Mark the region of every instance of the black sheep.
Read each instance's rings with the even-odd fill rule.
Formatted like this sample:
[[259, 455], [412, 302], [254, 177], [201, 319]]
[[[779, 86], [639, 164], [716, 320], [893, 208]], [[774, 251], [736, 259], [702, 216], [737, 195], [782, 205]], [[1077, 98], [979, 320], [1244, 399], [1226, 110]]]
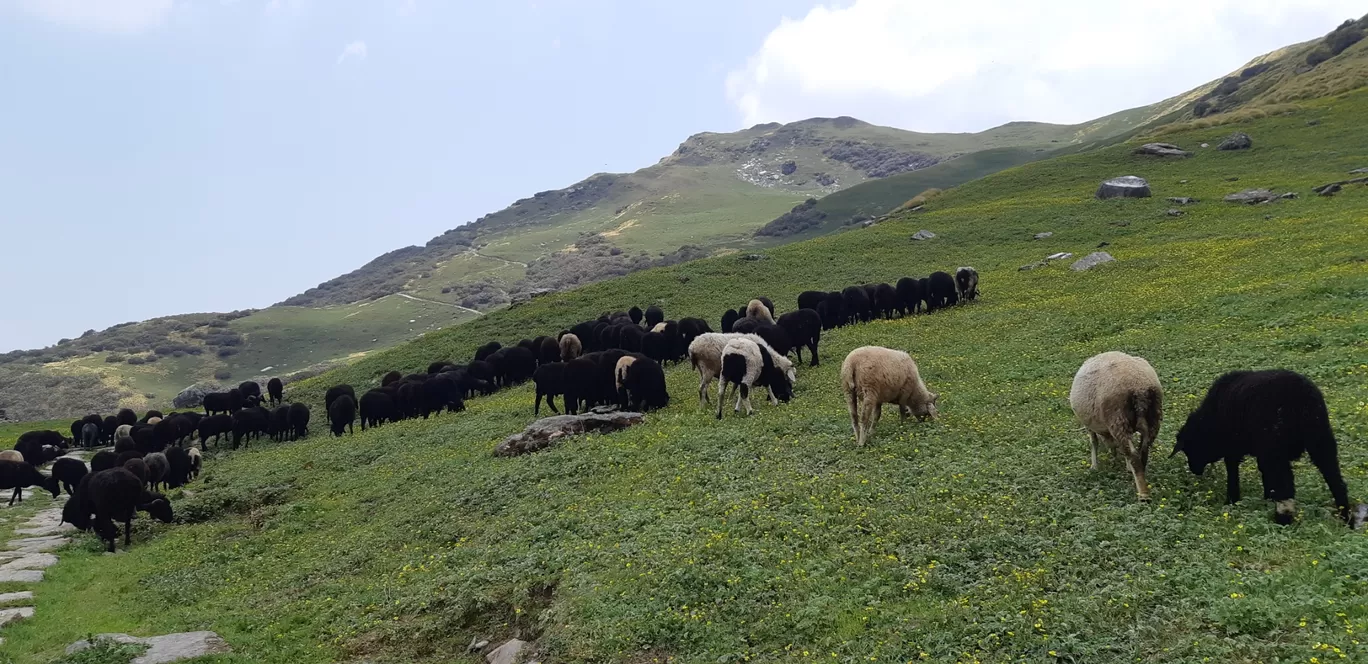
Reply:
[[921, 283], [917, 278], [903, 277], [896, 283], [896, 292], [899, 303], [899, 308], [902, 315], [914, 314], [918, 313], [924, 296], [921, 289]]
[[1240, 501], [1239, 464], [1247, 456], [1255, 457], [1263, 479], [1264, 497], [1277, 503], [1275, 518], [1281, 524], [1290, 523], [1295, 515], [1295, 487], [1291, 463], [1306, 453], [1323, 476], [1332, 494], [1340, 516], [1348, 523], [1351, 519], [1347, 489], [1339, 466], [1336, 442], [1322, 393], [1310, 379], [1294, 372], [1282, 370], [1229, 372], [1215, 381], [1202, 402], [1179, 431], [1173, 454], [1185, 452], [1191, 472], [1200, 475], [1209, 464], [1224, 459], [1227, 472], [1227, 504]]
[[953, 277], [947, 273], [942, 271], [932, 272], [929, 278], [927, 296], [928, 312], [955, 305], [958, 301], [957, 288]]
[[82, 431], [85, 423], [84, 420], [79, 419], [74, 421], [69, 428], [71, 435], [71, 440], [75, 443], [84, 443]]
[[153, 409], [155, 410], [148, 410], [138, 422], [142, 424], [151, 424], [150, 420], [154, 418], [161, 419], [165, 417], [160, 411]]
[[502, 345], [495, 341], [491, 341], [477, 349], [474, 355], [473, 359], [477, 361], [485, 360], [496, 352], [502, 349]]
[[460, 412], [465, 410], [464, 400], [462, 395], [464, 390], [454, 375], [443, 373], [429, 378], [419, 386], [419, 412], [425, 420], [432, 414], [440, 414], [444, 409], [448, 412]]
[[585, 321], [572, 326], [568, 333], [574, 334], [581, 341], [583, 352], [591, 352], [596, 349], [597, 339], [597, 335], [595, 327], [598, 324], [594, 321]]
[[[479, 390], [480, 394], [487, 395], [491, 394], [496, 390], [495, 382], [494, 369], [492, 365], [485, 361], [473, 361], [466, 367], [469, 380], [467, 384], [468, 389], [474, 388]], [[468, 392], [468, 396], [473, 396], [474, 390]]]
[[91, 448], [99, 445], [100, 431], [100, 426], [85, 421], [82, 425], [80, 438], [81, 446], [85, 448]]
[[618, 347], [621, 332], [621, 328], [616, 325], [609, 325], [598, 329], [597, 346], [599, 349], [606, 350]]
[[330, 387], [325, 394], [325, 412], [331, 412], [331, 406], [335, 399], [344, 394], [351, 397], [354, 404], [356, 399], [356, 395], [355, 391], [351, 385], [343, 384]]
[[381, 387], [386, 387], [397, 382], [402, 378], [402, 374], [398, 371], [391, 370], [382, 376], [380, 383]]
[[534, 416], [539, 416], [539, 410], [543, 396], [552, 412], [559, 413], [554, 403], [555, 396], [566, 394], [566, 371], [567, 363], [562, 362], [545, 363], [538, 368], [533, 377], [535, 387]]
[[168, 470], [164, 480], [168, 488], [176, 488], [188, 484], [192, 470], [192, 464], [189, 453], [179, 447], [171, 447], [164, 452], [168, 462]]
[[651, 305], [646, 310], [644, 314], [645, 330], [651, 330], [657, 325], [665, 321], [665, 317], [662, 309], [655, 305]]
[[22, 502], [22, 489], [31, 486], [42, 487], [51, 492], [55, 499], [60, 493], [57, 479], [45, 476], [29, 463], [10, 460], [0, 460], [0, 490], [14, 489], [9, 503], [11, 507], [16, 501]]
[[25, 461], [36, 468], [56, 458], [61, 453], [53, 454], [52, 449], [59, 449], [65, 445], [65, 438], [58, 432], [49, 430], [28, 431], [20, 435], [14, 447], [23, 457]]
[[122, 463], [119, 467], [126, 469], [138, 478], [141, 483], [147, 483], [150, 473], [146, 462], [142, 456], [135, 458], [131, 458]]
[[261, 386], [256, 381], [243, 381], [238, 387], [239, 392], [245, 400], [254, 396], [259, 402], [262, 398]]
[[90, 461], [90, 468], [92, 472], [96, 472], [114, 467], [118, 465], [118, 455], [113, 452], [106, 450], [102, 450], [93, 455]]
[[197, 427], [201, 448], [206, 448], [207, 442], [210, 437], [214, 437], [216, 443], [220, 440], [223, 434], [231, 432], [232, 421], [230, 416], [226, 414], [219, 414], [203, 418], [199, 423]]
[[844, 326], [847, 321], [847, 317], [844, 298], [842, 292], [833, 291], [827, 293], [823, 301], [816, 309], [822, 319], [823, 328], [829, 330]]
[[310, 410], [305, 404], [299, 403], [294, 403], [289, 407], [288, 414], [288, 422], [291, 434], [291, 440], [295, 440], [306, 437], [308, 432], [308, 426], [310, 419]]
[[628, 396], [628, 404], [630, 408], [643, 412], [667, 407], [670, 399], [667, 389], [663, 369], [659, 363], [647, 357], [639, 357], [626, 367], [621, 386]]
[[779, 355], [783, 356], [792, 351], [794, 343], [786, 330], [776, 324], [766, 323], [761, 323], [754, 328], [753, 333], [765, 340]]
[[80, 482], [81, 478], [87, 474], [88, 470], [84, 462], [74, 458], [63, 457], [55, 460], [50, 470], [50, 477], [61, 484], [69, 496], [74, 494], [74, 489]]
[[388, 422], [397, 422], [400, 418], [395, 403], [395, 396], [391, 391], [384, 389], [372, 389], [362, 395], [359, 406], [361, 425], [363, 431], [370, 427], [375, 427]]
[[282, 405], [270, 411], [268, 423], [268, 434], [271, 439], [277, 442], [282, 442], [288, 437], [289, 425], [288, 419], [289, 413], [289, 407]]
[[959, 267], [954, 276], [959, 299], [969, 301], [976, 299], [978, 292], [978, 272], [972, 267]]
[[238, 388], [233, 388], [226, 392], [206, 394], [202, 403], [208, 416], [220, 413], [234, 413], [241, 409], [246, 401]]
[[561, 361], [561, 356], [560, 345], [557, 337], [544, 337], [537, 351], [538, 364], [543, 365]]
[[159, 447], [156, 441], [155, 426], [141, 424], [133, 427], [131, 434], [135, 447], [138, 451], [144, 454], [159, 451]]
[[454, 367], [455, 365], [447, 361], [437, 361], [429, 364], [427, 368], [427, 373], [431, 375], [439, 373], [445, 370], [449, 367]]
[[643, 312], [638, 306], [633, 306], [627, 313], [627, 315], [633, 325], [639, 326], [644, 316]]
[[267, 383], [267, 390], [269, 397], [269, 403], [273, 406], [283, 402], [283, 383], [280, 378], [270, 378]]
[[734, 310], [729, 309], [722, 315], [720, 328], [724, 333], [731, 332], [737, 320], [745, 317]]
[[663, 332], [648, 332], [643, 337], [641, 343], [641, 353], [661, 364], [673, 358], [675, 342]]
[[168, 417], [153, 425], [153, 435], [154, 445], [157, 449], [151, 451], [159, 451], [168, 446], [175, 444], [180, 438], [180, 430], [178, 422], [175, 418]]
[[811, 309], [816, 310], [817, 306], [826, 299], [828, 293], [821, 291], [803, 291], [798, 297], [797, 301], [798, 305], [798, 309]]
[[618, 347], [627, 352], [638, 353], [642, 351], [642, 344], [646, 334], [640, 327], [634, 326], [624, 326], [620, 328], [620, 333]]
[[420, 387], [423, 381], [405, 380], [395, 384], [394, 399], [397, 413], [400, 420], [414, 417], [419, 413], [420, 399]]
[[868, 322], [872, 317], [872, 304], [868, 294], [862, 286], [849, 286], [842, 291], [844, 310], [848, 321]]
[[728, 332], [740, 334], [747, 334], [754, 333], [757, 328], [762, 324], [761, 320], [747, 317], [743, 317], [736, 320]]
[[171, 504], [165, 498], [145, 490], [142, 483], [134, 474], [123, 468], [115, 468], [93, 474], [80, 492], [82, 501], [80, 509], [94, 515], [94, 529], [107, 544], [107, 551], [113, 552], [118, 532], [113, 522], [122, 521], [124, 525], [124, 547], [131, 545], [131, 521], [135, 511], [144, 511], [166, 524], [173, 520]]
[[113, 416], [106, 416], [103, 421], [101, 428], [101, 439], [104, 444], [112, 444], [115, 431], [119, 425], [118, 419]]
[[565, 412], [573, 415], [579, 413], [582, 404], [586, 410], [597, 401], [599, 364], [596, 360], [596, 354], [588, 354], [566, 363], [564, 373], [564, 398], [563, 403]]
[[119, 410], [116, 415], [119, 425], [133, 425], [138, 423], [138, 419], [135, 413], [130, 409], [125, 408]]
[[354, 433], [353, 424], [356, 414], [356, 402], [350, 394], [342, 394], [335, 398], [327, 408], [327, 412], [330, 424], [330, 429], [334, 436], [340, 437], [345, 432]]
[[805, 345], [810, 351], [810, 366], [819, 366], [818, 350], [823, 322], [819, 314], [814, 309], [802, 309], [786, 313], [778, 318], [776, 325], [786, 333], [793, 349], [797, 351], [798, 361], [802, 362], [802, 349]]
[[521, 347], [510, 347], [502, 350], [492, 356], [490, 362], [493, 366], [495, 377], [501, 387], [505, 387], [519, 384], [531, 379], [535, 371], [537, 364], [535, 355], [528, 349]]
[[880, 283], [875, 285], [875, 294], [873, 300], [873, 304], [875, 315], [882, 314], [886, 320], [891, 320], [894, 313], [898, 310], [900, 301], [894, 287], [886, 283]]

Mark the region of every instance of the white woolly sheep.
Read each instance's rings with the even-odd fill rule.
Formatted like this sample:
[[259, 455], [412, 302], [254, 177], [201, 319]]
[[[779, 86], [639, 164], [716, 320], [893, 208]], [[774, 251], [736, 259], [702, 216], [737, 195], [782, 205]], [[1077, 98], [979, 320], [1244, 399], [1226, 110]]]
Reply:
[[22, 455], [19, 451], [10, 449], [12, 450], [6, 450], [0, 451], [0, 461], [9, 461], [24, 462], [24, 459]]
[[[699, 335], [692, 340], [688, 347], [688, 353], [692, 366], [700, 373], [699, 397], [701, 406], [709, 403], [708, 389], [714, 379], [721, 375], [722, 365], [722, 352], [729, 341], [738, 338], [746, 338], [767, 348], [768, 344], [764, 339], [755, 334], [719, 333], [708, 332]], [[796, 382], [796, 374], [791, 361], [770, 349], [775, 358], [775, 362], [785, 374], [791, 384]]]
[[657, 333], [664, 333], [666, 329], [666, 322], [662, 322], [657, 324], [649, 331]]
[[572, 333], [567, 333], [561, 337], [559, 341], [561, 361], [568, 362], [579, 357], [583, 350], [581, 341], [577, 335]]
[[[1162, 420], [1162, 387], [1156, 372], [1145, 359], [1113, 351], [1096, 355], [1085, 362], [1074, 377], [1069, 398], [1075, 416], [1090, 434], [1090, 468], [1098, 469], [1099, 438], [1123, 458], [1133, 477], [1139, 500], [1147, 502], [1150, 498], [1145, 472], [1150, 449], [1159, 432]], [[1138, 446], [1133, 443], [1136, 431], [1141, 435]]]
[[638, 358], [633, 355], [623, 355], [616, 363], [614, 371], [614, 376], [615, 392], [619, 398], [620, 404], [623, 409], [627, 409], [628, 396], [624, 385], [629, 368]]
[[132, 425], [123, 424], [117, 427], [115, 431], [114, 440], [115, 448], [118, 449], [125, 447], [132, 448], [135, 444], [132, 437]]
[[729, 340], [722, 352], [716, 419], [721, 419], [728, 384], [736, 385], [737, 401], [733, 411], [739, 412], [743, 404], [749, 417], [753, 411], [750, 402], [750, 388], [761, 386], [768, 388], [770, 402], [776, 406], [780, 400], [787, 402], [792, 396], [792, 384], [789, 378], [792, 368], [791, 362], [786, 369], [776, 362], [783, 357], [770, 347], [752, 340], [747, 335]]
[[189, 459], [189, 479], [197, 478], [201, 471], [202, 467], [202, 454], [198, 448], [192, 446], [187, 450], [187, 455]]
[[897, 404], [903, 421], [911, 414], [921, 420], [936, 419], [938, 395], [930, 391], [920, 377], [917, 364], [906, 352], [875, 346], [865, 346], [851, 351], [843, 362], [841, 370], [841, 384], [845, 395], [857, 445], [864, 446], [880, 419], [882, 404]]
[[768, 307], [759, 299], [753, 299], [748, 304], [746, 308], [746, 317], [773, 324], [774, 319]]

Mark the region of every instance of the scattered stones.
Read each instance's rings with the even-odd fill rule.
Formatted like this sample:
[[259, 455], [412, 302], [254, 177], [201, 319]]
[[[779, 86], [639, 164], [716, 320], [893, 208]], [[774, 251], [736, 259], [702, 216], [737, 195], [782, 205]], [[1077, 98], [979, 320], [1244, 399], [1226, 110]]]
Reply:
[[1184, 215], [1185, 211], [1174, 208], [1166, 210], [1166, 214], [1171, 217], [1179, 217]]
[[53, 551], [62, 547], [70, 542], [70, 538], [54, 535], [50, 536], [24, 538], [9, 541], [8, 546], [15, 550], [27, 553], [37, 553]]
[[43, 580], [45, 573], [41, 570], [15, 569], [10, 569], [6, 570], [0, 570], [0, 583], [37, 583]]
[[1046, 239], [1053, 236], [1053, 232], [1042, 232], [1040, 233], [1036, 233], [1032, 238], [1036, 240], [1041, 240]]
[[[231, 653], [231, 647], [213, 631], [199, 631], [151, 637], [135, 637], [125, 634], [98, 634], [95, 639], [106, 639], [125, 644], [140, 644], [148, 646], [148, 650], [141, 656], [132, 660], [131, 664], [163, 664], [217, 654]], [[92, 647], [91, 641], [80, 640], [67, 647], [66, 654], [70, 655]]]
[[477, 652], [482, 650], [489, 645], [489, 641], [479, 639], [479, 637], [473, 637], [471, 643], [468, 647], [468, 652]]
[[1227, 151], [1249, 149], [1252, 145], [1252, 141], [1249, 135], [1243, 132], [1236, 132], [1223, 140], [1217, 147], [1218, 150]]
[[1223, 198], [1226, 202], [1250, 204], [1262, 203], [1275, 198], [1275, 194], [1267, 189], [1249, 189], [1243, 191], [1228, 195]]
[[1183, 179], [1178, 181], [1179, 184], [1187, 184], [1189, 181], [1187, 179]]
[[1333, 196], [1342, 190], [1342, 185], [1338, 184], [1333, 184], [1321, 189], [1318, 193], [1318, 195], [1325, 197]]
[[1200, 146], [1202, 148], [1206, 148], [1210, 147], [1208, 143], [1201, 143]]
[[0, 572], [11, 570], [32, 570], [45, 569], [57, 563], [59, 558], [50, 553], [34, 553], [13, 560], [0, 566]]
[[1295, 192], [1287, 192], [1280, 195], [1279, 198], [1285, 200], [1290, 200], [1298, 198], [1298, 194]]
[[1108, 252], [1098, 252], [1094, 252], [1077, 261], [1072, 264], [1071, 269], [1075, 271], [1085, 271], [1104, 263], [1116, 261]]
[[1099, 199], [1104, 199], [1128, 197], [1135, 198], [1149, 197], [1151, 194], [1148, 182], [1143, 178], [1128, 175], [1107, 180], [1101, 184], [1095, 195]]
[[1190, 152], [1186, 151], [1175, 145], [1167, 143], [1147, 143], [1135, 149], [1132, 154], [1165, 157], [1185, 157], [1192, 156]]
[[1170, 197], [1166, 199], [1168, 202], [1180, 205], [1189, 205], [1198, 203], [1200, 200], [1189, 197]]
[[1059, 253], [1052, 254], [1046, 257], [1045, 260], [1048, 261], [1064, 260], [1073, 256], [1073, 254], [1069, 252], [1057, 252]]
[[1349, 171], [1349, 174], [1368, 174], [1368, 166], [1363, 168], [1359, 168]]
[[20, 592], [0, 593], [0, 604], [9, 604], [18, 601], [28, 601], [33, 599], [33, 593], [30, 591], [18, 591]]
[[631, 412], [591, 413], [586, 414], [553, 416], [540, 419], [527, 426], [524, 431], [513, 434], [497, 445], [494, 451], [495, 456], [515, 456], [535, 452], [558, 444], [566, 437], [594, 432], [607, 433], [627, 428], [641, 423], [644, 419], [643, 413]]
[[528, 643], [519, 639], [511, 639], [500, 646], [485, 656], [486, 660], [489, 664], [515, 664], [518, 657], [526, 647]]
[[17, 621], [34, 617], [34, 607], [18, 607], [16, 608], [0, 609], [0, 626], [4, 626]]
[[1035, 269], [1040, 267], [1044, 267], [1047, 263], [1043, 261], [1031, 264], [1025, 265], [1018, 268], [1019, 271], [1027, 271]]
[[911, 236], [911, 239], [918, 241], [933, 239], [937, 235], [927, 230], [923, 229], [918, 231]]
[[1337, 192], [1344, 185], [1368, 183], [1368, 177], [1362, 177], [1353, 179], [1334, 182], [1323, 185], [1313, 188], [1313, 192], [1320, 194], [1324, 190], [1335, 187]]

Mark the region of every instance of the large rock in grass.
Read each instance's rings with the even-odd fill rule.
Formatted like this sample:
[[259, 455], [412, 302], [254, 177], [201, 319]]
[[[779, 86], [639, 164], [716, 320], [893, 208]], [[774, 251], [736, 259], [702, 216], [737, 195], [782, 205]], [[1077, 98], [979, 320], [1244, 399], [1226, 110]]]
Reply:
[[1075, 271], [1085, 271], [1103, 263], [1112, 262], [1116, 260], [1108, 253], [1099, 251], [1090, 254], [1072, 264], [1071, 269]]
[[1192, 156], [1190, 152], [1186, 151], [1175, 145], [1166, 143], [1147, 143], [1135, 149], [1132, 154], [1165, 157], [1185, 157]]
[[1150, 197], [1151, 193], [1148, 183], [1144, 178], [1128, 175], [1104, 181], [1096, 192], [1096, 198], [1101, 199], [1122, 198], [1126, 197], [1139, 198]]
[[173, 399], [173, 407], [179, 409], [196, 408], [202, 405], [204, 397], [210, 393], [222, 391], [221, 387], [214, 384], [203, 383], [190, 386], [179, 392]]
[[[117, 643], [146, 645], [148, 649], [143, 655], [132, 660], [129, 664], [164, 664], [217, 654], [230, 653], [231, 649], [226, 642], [214, 632], [201, 631], [150, 637], [135, 637], [125, 634], [102, 634], [95, 636], [96, 640], [109, 640]], [[74, 643], [65, 650], [68, 655], [91, 648], [93, 644], [86, 639]]]
[[519, 433], [513, 434], [497, 445], [494, 451], [495, 456], [516, 456], [539, 451], [558, 444], [568, 437], [589, 433], [608, 433], [639, 424], [645, 419], [643, 413], [618, 411], [605, 413], [594, 412], [577, 415], [562, 415], [543, 418], [535, 421]]
[[1249, 204], [1256, 204], [1266, 202], [1277, 197], [1277, 195], [1267, 189], [1250, 189], [1231, 194], [1224, 197], [1225, 202]]
[[1216, 149], [1225, 151], [1249, 149], [1252, 145], [1252, 141], [1249, 135], [1243, 132], [1236, 132], [1222, 141]]

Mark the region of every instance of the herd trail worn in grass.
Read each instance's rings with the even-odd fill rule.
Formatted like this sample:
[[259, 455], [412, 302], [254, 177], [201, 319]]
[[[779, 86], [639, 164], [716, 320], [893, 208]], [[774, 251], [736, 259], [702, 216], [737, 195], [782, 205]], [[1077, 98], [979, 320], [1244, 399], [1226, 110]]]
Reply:
[[[1298, 465], [1299, 518], [1290, 527], [1274, 524], [1254, 473], [1245, 473], [1245, 500], [1227, 507], [1220, 473], [1196, 477], [1168, 454], [1178, 427], [1216, 376], [1235, 368], [1288, 368], [1310, 376], [1325, 392], [1351, 497], [1362, 500], [1368, 484], [1368, 187], [1348, 187], [1329, 199], [1308, 192], [1368, 163], [1368, 92], [1360, 91], [1240, 126], [1255, 139], [1250, 151], [1221, 152], [1196, 146], [1219, 143], [1229, 127], [1166, 136], [1196, 155], [1172, 162], [1132, 155], [1130, 145], [1030, 164], [948, 191], [917, 216], [769, 251], [765, 260], [713, 259], [647, 272], [535, 301], [418, 340], [292, 388], [314, 407], [330, 383], [370, 387], [385, 370], [415, 371], [438, 359], [465, 360], [480, 343], [549, 334], [605, 311], [658, 303], [669, 317], [707, 317], [763, 294], [790, 311], [798, 293], [973, 265], [981, 274], [979, 301], [932, 314], [855, 326], [823, 334], [821, 367], [800, 367], [794, 401], [718, 422], [692, 398], [697, 378], [684, 364], [667, 371], [672, 404], [629, 430], [566, 442], [539, 454], [495, 459], [493, 446], [532, 420], [532, 385], [469, 401], [466, 413], [381, 427], [338, 439], [317, 432], [304, 441], [209, 454], [202, 479], [172, 495], [181, 524], [138, 523], [128, 552], [106, 557], [93, 537], [82, 538], [47, 575], [32, 620], [8, 628], [0, 661], [51, 662], [70, 643], [92, 632], [158, 633], [212, 628], [236, 649], [213, 662], [478, 661], [464, 649], [474, 639], [533, 638], [553, 662], [931, 661], [936, 662], [1320, 662], [1368, 660], [1368, 536], [1343, 526], [1318, 475]], [[1142, 505], [1120, 460], [1104, 455], [1100, 471], [1089, 470], [1089, 444], [1066, 400], [1071, 380], [1083, 360], [1108, 349], [1146, 357], [1165, 386], [1164, 422], [1147, 473], [1153, 502]], [[836, 372], [846, 352], [867, 344], [908, 350], [939, 397], [937, 422], [883, 420], [867, 447], [856, 447]], [[1101, 202], [1091, 197], [1101, 179], [1128, 174], [1147, 177], [1156, 197]], [[1102, 245], [1117, 261], [1076, 273], [1065, 261], [1019, 272], [1056, 251], [1085, 255]], [[1300, 193], [1300, 198], [1253, 206], [1222, 203], [1223, 195], [1253, 186]], [[1201, 199], [1170, 217], [1170, 195]], [[937, 238], [911, 242], [921, 227]]]

